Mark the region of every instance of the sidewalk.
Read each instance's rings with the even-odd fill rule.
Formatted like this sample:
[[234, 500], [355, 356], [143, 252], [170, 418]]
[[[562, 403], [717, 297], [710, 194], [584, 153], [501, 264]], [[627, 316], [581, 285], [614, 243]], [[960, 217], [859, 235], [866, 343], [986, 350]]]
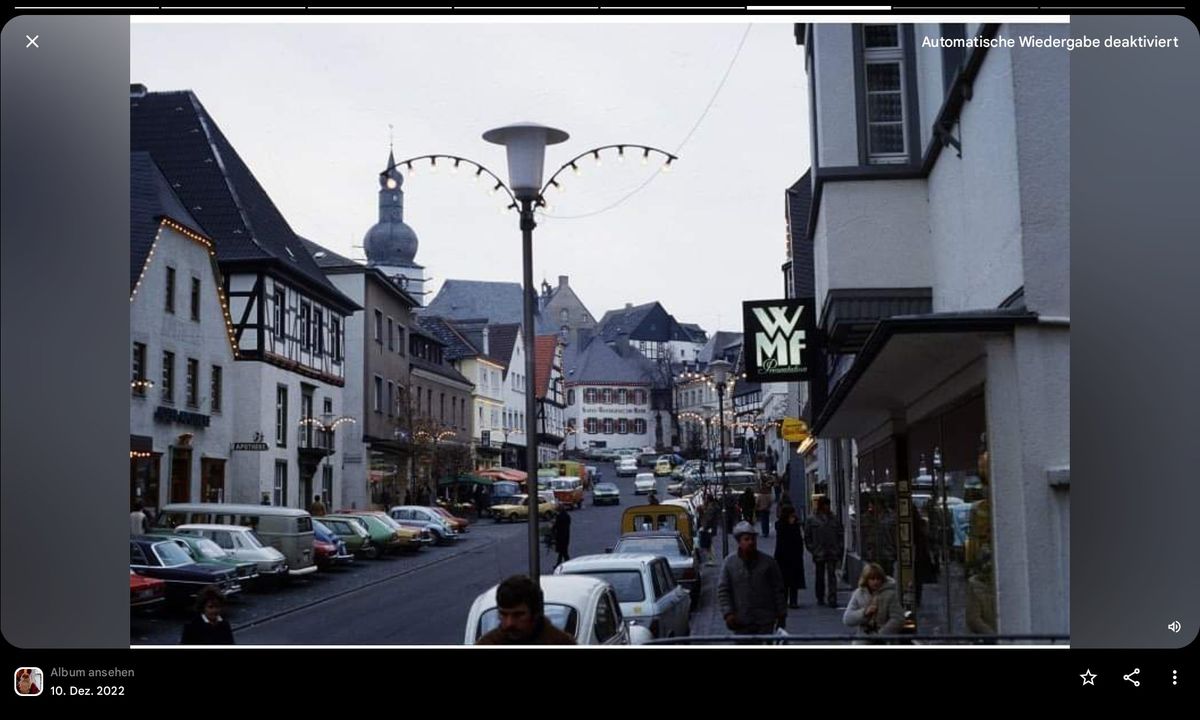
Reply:
[[[789, 608], [786, 629], [790, 635], [843, 635], [850, 639], [854, 632], [842, 623], [842, 617], [852, 589], [843, 582], [839, 582], [838, 607], [834, 609], [816, 604], [815, 591], [815, 567], [807, 550], [805, 558], [807, 588], [800, 591], [799, 608]], [[717, 600], [717, 588], [720, 577], [720, 560], [718, 565], [702, 567], [702, 597], [699, 609], [692, 615], [691, 630], [693, 636], [724, 635], [730, 634], [719, 611]], [[758, 547], [760, 551], [774, 556], [776, 535], [768, 537], [759, 536]], [[720, 556], [720, 537], [716, 536], [713, 544], [714, 556]], [[731, 536], [729, 543], [731, 553], [736, 553], [736, 544]]]

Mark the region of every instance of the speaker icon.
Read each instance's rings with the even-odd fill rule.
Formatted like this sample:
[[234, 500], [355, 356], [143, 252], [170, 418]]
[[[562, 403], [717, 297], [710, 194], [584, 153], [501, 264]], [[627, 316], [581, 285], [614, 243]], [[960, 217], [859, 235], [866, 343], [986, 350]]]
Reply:
[[1174, 621], [1167, 626], [1169, 630], [1176, 633], [1180, 633], [1182, 626], [1178, 621]]

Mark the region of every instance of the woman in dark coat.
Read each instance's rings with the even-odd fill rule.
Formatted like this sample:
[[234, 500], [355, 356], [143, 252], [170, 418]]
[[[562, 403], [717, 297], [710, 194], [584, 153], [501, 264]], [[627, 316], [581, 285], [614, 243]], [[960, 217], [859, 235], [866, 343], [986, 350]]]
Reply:
[[571, 519], [569, 514], [565, 509], [557, 514], [554, 524], [554, 533], [556, 549], [558, 556], [554, 567], [570, 559], [568, 552], [570, 537], [570, 531]]
[[742, 519], [748, 522], [753, 523], [755, 519], [756, 497], [752, 489], [747, 487], [740, 498], [739, 504], [742, 515]]
[[781, 511], [780, 518], [775, 525], [777, 535], [775, 557], [783, 576], [789, 607], [799, 608], [798, 600], [799, 590], [806, 588], [805, 575], [803, 528], [793, 506], [784, 506]]

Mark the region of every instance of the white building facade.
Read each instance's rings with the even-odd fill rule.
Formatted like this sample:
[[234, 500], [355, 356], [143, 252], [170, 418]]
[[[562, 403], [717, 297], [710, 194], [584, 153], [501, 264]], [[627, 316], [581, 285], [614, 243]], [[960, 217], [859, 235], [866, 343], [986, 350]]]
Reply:
[[[831, 491], [846, 522], [848, 552], [852, 560], [884, 562], [899, 577], [906, 605], [919, 607], [919, 620], [930, 632], [990, 634], [1069, 634], [1070, 322], [1069, 267], [1069, 62], [1066, 50], [1016, 47], [924, 47], [923, 38], [989, 38], [1027, 34], [1067, 38], [1069, 26], [1052, 24], [1020, 26], [977, 24], [855, 25], [815, 24], [802, 27], [812, 109], [813, 146], [811, 235], [816, 299], [828, 357], [828, 396], [814, 399], [814, 432], [854, 455], [829, 458]], [[938, 583], [951, 583], [947, 591], [914, 583], [915, 528], [927, 525], [945, 564]], [[964, 506], [952, 513], [925, 503], [941, 487]], [[956, 533], [938, 531], [953, 522]]]

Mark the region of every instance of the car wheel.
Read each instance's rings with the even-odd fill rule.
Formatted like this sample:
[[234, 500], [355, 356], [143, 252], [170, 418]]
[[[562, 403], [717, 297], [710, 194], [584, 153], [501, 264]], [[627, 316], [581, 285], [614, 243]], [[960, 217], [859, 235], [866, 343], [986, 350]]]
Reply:
[[364, 555], [367, 559], [372, 560], [378, 559], [380, 556], [379, 548], [372, 544], [364, 550]]

